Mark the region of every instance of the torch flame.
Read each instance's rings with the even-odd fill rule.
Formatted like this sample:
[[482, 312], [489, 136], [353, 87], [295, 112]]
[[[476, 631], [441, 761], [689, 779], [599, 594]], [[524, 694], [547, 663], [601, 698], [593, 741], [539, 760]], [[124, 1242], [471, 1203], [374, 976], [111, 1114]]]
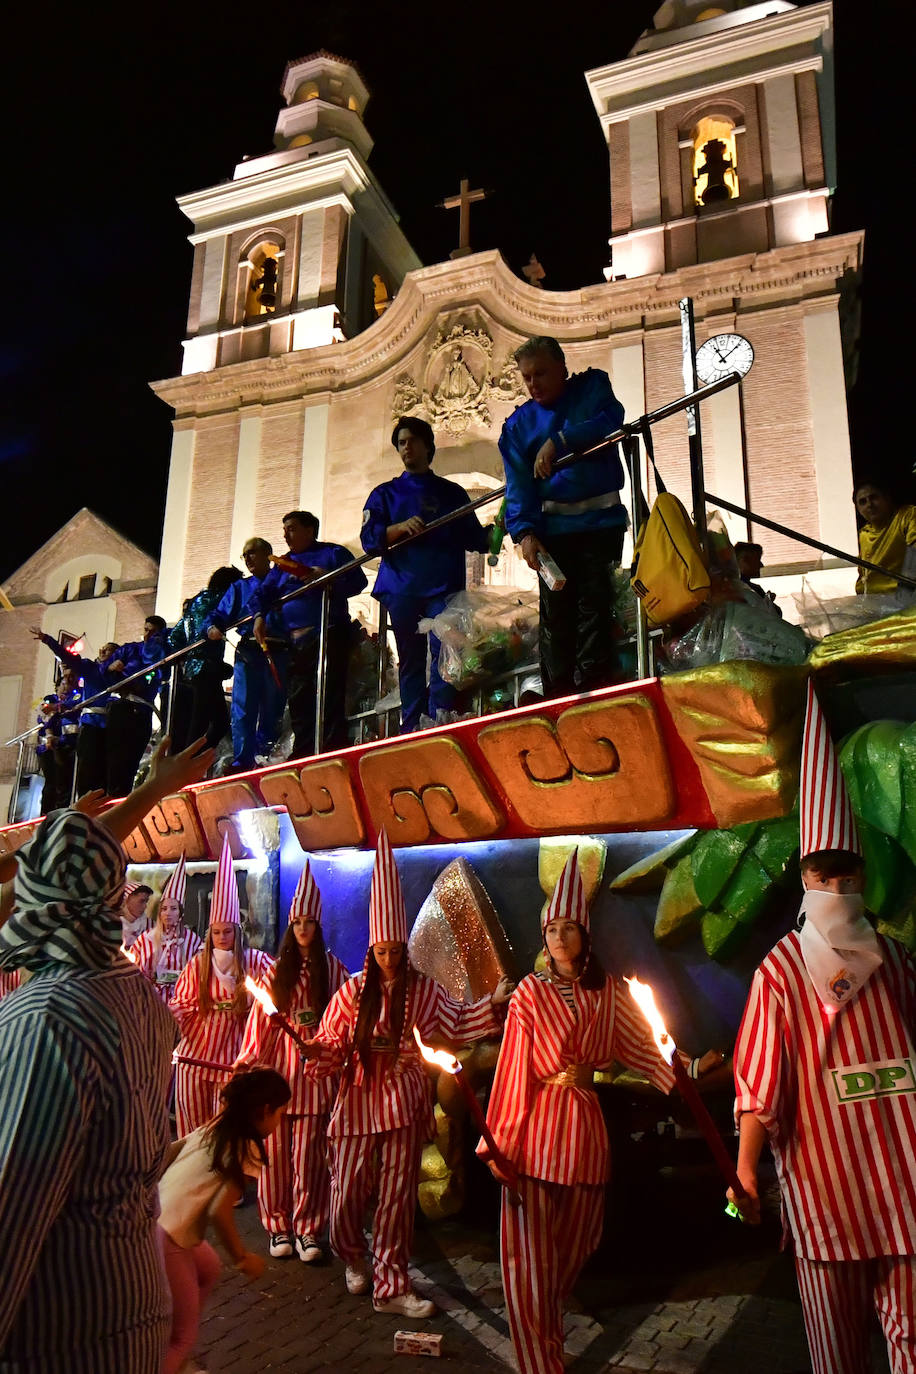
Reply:
[[250, 975], [246, 975], [244, 982], [246, 988], [261, 1006], [266, 1015], [271, 1016], [279, 1015], [278, 1010], [266, 990], [255, 981]]
[[657, 1046], [662, 1056], [670, 1065], [676, 1052], [676, 1046], [666, 1027], [656, 1004], [651, 986], [643, 983], [634, 977], [623, 979], [627, 983], [630, 992], [650, 1026]]
[[427, 1063], [435, 1065], [444, 1071], [452, 1075], [457, 1075], [461, 1068], [460, 1062], [452, 1055], [445, 1051], [433, 1049], [424, 1043], [417, 1028], [415, 1026], [413, 1034], [422, 1056]]

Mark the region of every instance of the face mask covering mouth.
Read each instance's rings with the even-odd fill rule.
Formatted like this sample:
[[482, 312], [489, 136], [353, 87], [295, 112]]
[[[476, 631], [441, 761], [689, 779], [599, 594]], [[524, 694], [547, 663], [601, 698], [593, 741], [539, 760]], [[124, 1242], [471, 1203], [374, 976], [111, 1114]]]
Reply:
[[824, 1007], [836, 1011], [852, 1002], [883, 961], [876, 934], [864, 913], [864, 902], [861, 894], [840, 894], [810, 889], [805, 894], [799, 911], [804, 920], [800, 935], [802, 957], [814, 990]]

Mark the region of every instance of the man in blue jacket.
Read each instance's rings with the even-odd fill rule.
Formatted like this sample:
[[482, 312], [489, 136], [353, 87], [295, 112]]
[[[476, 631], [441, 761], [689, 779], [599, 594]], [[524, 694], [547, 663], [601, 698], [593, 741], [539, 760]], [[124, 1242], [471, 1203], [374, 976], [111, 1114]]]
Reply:
[[[231, 724], [234, 770], [246, 770], [255, 768], [258, 755], [267, 756], [279, 737], [286, 696], [289, 643], [280, 609], [268, 613], [265, 631], [265, 643], [274, 665], [275, 677], [266, 654], [254, 638], [254, 618], [249, 619], [238, 630], [239, 638], [235, 655], [231, 707]], [[272, 545], [262, 537], [252, 537], [246, 541], [241, 554], [250, 575], [233, 582], [211, 614], [207, 633], [211, 640], [222, 640], [227, 628], [252, 613], [254, 597], [272, 570], [270, 559]]]
[[428, 690], [426, 680], [427, 641], [416, 631], [420, 619], [439, 615], [453, 594], [466, 588], [466, 551], [487, 552], [489, 533], [472, 513], [400, 549], [397, 542], [424, 529], [426, 524], [467, 504], [470, 499], [464, 488], [431, 472], [435, 443], [431, 425], [416, 417], [400, 417], [390, 438], [403, 463], [404, 472], [372, 490], [364, 508], [361, 540], [364, 552], [383, 555], [373, 594], [387, 610], [397, 644], [403, 732], [416, 730], [422, 713], [435, 719], [438, 710], [453, 710], [457, 695], [455, 688], [443, 681], [438, 671], [439, 639], [429, 635], [430, 677]]
[[[107, 719], [111, 696], [106, 695], [94, 700], [90, 706], [82, 708], [79, 715], [79, 728], [76, 744], [76, 796], [92, 790], [105, 788], [107, 776]], [[72, 669], [78, 678], [82, 679], [82, 699], [95, 698], [113, 684], [116, 679], [109, 675], [105, 666], [118, 651], [118, 645], [112, 642], [104, 644], [95, 659], [87, 658], [36, 628], [31, 630], [34, 637], [44, 643], [64, 666]], [[64, 804], [69, 804], [69, 796]]]
[[[155, 666], [168, 652], [166, 640], [167, 624], [161, 616], [151, 615], [145, 619], [142, 640], [121, 645], [112, 659], [100, 666], [114, 677], [114, 691], [108, 711], [106, 790], [111, 797], [125, 797], [131, 792], [137, 770], [152, 733], [154, 703], [162, 683], [161, 671]], [[121, 692], [116, 689], [116, 680], [140, 673], [145, 669], [149, 670]]]
[[625, 474], [616, 451], [554, 470], [557, 459], [592, 446], [621, 425], [624, 413], [605, 372], [593, 369], [569, 377], [562, 348], [554, 337], [539, 336], [528, 339], [514, 354], [531, 398], [506, 419], [499, 442], [507, 479], [507, 528], [529, 566], [538, 571], [538, 554], [549, 553], [567, 578], [564, 588], [552, 591], [540, 582], [540, 661], [545, 697], [556, 697], [593, 689], [613, 681], [618, 671], [613, 622], [613, 570], [619, 565], [628, 519], [619, 495]]
[[[305, 591], [279, 607], [290, 644], [287, 685], [289, 712], [294, 735], [292, 758], [301, 758], [315, 753], [315, 716], [317, 705], [317, 678], [322, 591]], [[252, 599], [252, 609], [258, 613], [253, 631], [259, 643], [266, 642], [269, 633], [265, 616], [279, 604], [281, 596], [354, 561], [351, 552], [343, 546], [318, 540], [319, 520], [312, 512], [297, 510], [283, 516], [283, 533], [290, 553], [280, 561], [286, 566], [297, 565], [295, 574], [276, 566], [270, 570]], [[320, 744], [323, 751], [347, 746], [345, 696], [350, 620], [347, 601], [368, 585], [361, 568], [355, 566], [338, 576], [328, 589], [329, 598], [324, 723]]]

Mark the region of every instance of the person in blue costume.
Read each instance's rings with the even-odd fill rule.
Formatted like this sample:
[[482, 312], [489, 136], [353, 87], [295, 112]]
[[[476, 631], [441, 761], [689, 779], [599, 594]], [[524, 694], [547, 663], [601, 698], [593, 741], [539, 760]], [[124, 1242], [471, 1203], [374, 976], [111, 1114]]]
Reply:
[[[76, 795], [80, 796], [88, 791], [105, 788], [107, 771], [107, 724], [110, 696], [104, 695], [81, 710], [78, 719], [78, 734], [76, 740]], [[117, 680], [104, 667], [118, 650], [118, 645], [112, 642], [103, 645], [95, 659], [87, 658], [38, 629], [31, 629], [33, 636], [47, 646], [63, 666], [72, 669], [83, 684], [82, 699], [96, 698]], [[69, 804], [69, 796], [64, 804]]]
[[194, 740], [206, 735], [208, 748], [215, 748], [229, 729], [229, 714], [225, 699], [224, 682], [230, 671], [225, 665], [222, 644], [209, 638], [208, 631], [212, 614], [230, 586], [244, 576], [236, 566], [219, 567], [210, 577], [207, 587], [193, 597], [181, 618], [168, 634], [168, 651], [174, 652], [203, 639], [205, 643], [189, 652], [180, 662], [177, 678], [178, 687], [172, 712], [171, 731], [172, 746], [178, 753]]
[[428, 688], [426, 680], [427, 640], [416, 631], [420, 619], [439, 615], [452, 595], [466, 588], [466, 551], [487, 552], [490, 529], [481, 526], [474, 512], [400, 549], [397, 542], [424, 529], [425, 525], [468, 504], [470, 498], [464, 488], [430, 471], [436, 444], [431, 426], [420, 418], [407, 416], [398, 419], [390, 439], [404, 466], [403, 474], [376, 487], [369, 495], [363, 514], [361, 541], [365, 552], [383, 556], [372, 595], [386, 608], [398, 649], [402, 731], [415, 731], [424, 713], [435, 719], [438, 711], [452, 711], [457, 699], [457, 690], [441, 678], [438, 668], [440, 642], [432, 633], [429, 637], [430, 673]]
[[499, 441], [507, 482], [506, 527], [529, 565], [537, 571], [539, 553], [549, 553], [567, 579], [564, 588], [551, 591], [540, 581], [540, 671], [546, 698], [591, 690], [613, 681], [619, 672], [613, 624], [613, 571], [620, 561], [628, 518], [619, 498], [624, 472], [616, 450], [555, 470], [556, 461], [567, 454], [589, 448], [620, 426], [624, 413], [606, 373], [592, 368], [569, 377], [562, 348], [554, 337], [530, 337], [514, 354], [530, 398], [506, 420]]
[[123, 644], [103, 667], [119, 678], [130, 677], [146, 668], [146, 674], [130, 684], [121, 693], [116, 689], [111, 701], [108, 718], [108, 752], [105, 791], [112, 797], [125, 797], [132, 789], [139, 764], [151, 736], [155, 699], [161, 687], [161, 672], [153, 666], [168, 654], [166, 639], [167, 625], [161, 616], [149, 615], [144, 622], [143, 640]]
[[[315, 723], [322, 592], [305, 592], [279, 607], [290, 642], [287, 690], [294, 739], [291, 758], [301, 758], [315, 753]], [[259, 643], [267, 641], [266, 613], [279, 605], [281, 596], [354, 561], [352, 553], [342, 545], [318, 540], [319, 520], [312, 512], [299, 510], [287, 513], [283, 519], [283, 532], [290, 554], [266, 576], [251, 602], [258, 614], [253, 631]], [[354, 566], [329, 584], [329, 600], [324, 722], [320, 746], [323, 751], [347, 746], [345, 707], [346, 674], [350, 631], [348, 599], [366, 588], [367, 581], [360, 567]]]
[[[266, 655], [255, 640], [253, 617], [239, 627], [234, 664], [231, 706], [231, 727], [233, 746], [233, 768], [236, 772], [256, 767], [257, 756], [267, 757], [279, 736], [286, 699], [289, 641], [280, 610], [275, 608], [267, 615], [265, 639], [279, 682], [275, 679]], [[249, 574], [230, 585], [210, 616], [207, 634], [211, 640], [222, 641], [228, 627], [252, 613], [252, 599], [271, 570], [272, 545], [262, 537], [252, 537], [244, 544], [242, 556]]]

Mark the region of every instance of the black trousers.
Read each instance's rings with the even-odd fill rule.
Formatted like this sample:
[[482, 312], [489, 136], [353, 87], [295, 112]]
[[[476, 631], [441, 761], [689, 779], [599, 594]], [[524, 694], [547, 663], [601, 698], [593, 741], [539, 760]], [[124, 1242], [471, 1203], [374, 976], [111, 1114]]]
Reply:
[[[315, 752], [315, 718], [317, 702], [318, 631], [293, 642], [290, 648], [287, 687], [288, 704], [294, 736], [291, 758], [307, 757]], [[345, 708], [346, 675], [349, 644], [349, 625], [329, 627], [327, 638], [327, 662], [324, 723], [321, 745], [322, 751], [345, 747], [347, 743]]]
[[77, 780], [76, 793], [77, 797], [88, 791], [106, 787], [107, 775], [107, 725], [101, 726], [80, 726], [77, 742], [76, 756]]
[[217, 669], [206, 668], [188, 681], [180, 679], [173, 710], [171, 733], [173, 753], [179, 752], [201, 736], [206, 735], [208, 747], [215, 748], [229, 731], [229, 716], [221, 672]]
[[139, 764], [151, 736], [153, 712], [152, 708], [121, 699], [114, 696], [109, 709], [107, 730], [108, 736], [107, 747], [106, 792], [113, 797], [123, 797], [131, 792]]
[[555, 698], [608, 685], [618, 674], [619, 666], [614, 633], [613, 600], [613, 573], [621, 558], [625, 528], [616, 526], [578, 534], [553, 535], [543, 541], [567, 580], [562, 590], [550, 591], [540, 580], [540, 629], [539, 652], [542, 682], [545, 698]]

